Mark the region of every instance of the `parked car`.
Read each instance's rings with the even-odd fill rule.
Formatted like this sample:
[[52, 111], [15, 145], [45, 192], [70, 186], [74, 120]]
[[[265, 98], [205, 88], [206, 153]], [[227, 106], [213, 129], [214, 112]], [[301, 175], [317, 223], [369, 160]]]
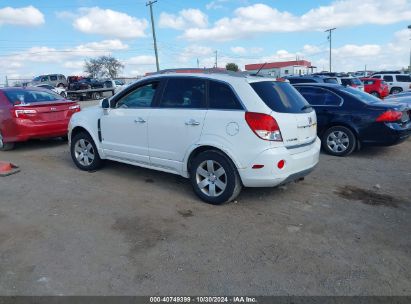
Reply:
[[287, 76], [283, 78], [287, 79], [291, 84], [300, 83], [330, 83], [339, 84], [337, 77], [330, 76], [316, 75], [302, 75], [300, 76]]
[[295, 87], [316, 110], [318, 122], [318, 134], [322, 141], [322, 145], [325, 151], [332, 155], [339, 156], [345, 156], [351, 154], [354, 150], [362, 145], [382, 145], [386, 146], [398, 144], [408, 138], [411, 132], [410, 107], [404, 104], [392, 102], [385, 102], [367, 93], [349, 87], [327, 84], [296, 84]]
[[159, 73], [142, 79], [130, 85], [109, 99], [102, 99], [101, 106], [73, 115], [69, 127], [70, 152], [75, 165], [82, 170], [97, 170], [104, 159], [108, 159], [176, 174], [189, 178], [196, 194], [207, 203], [218, 204], [233, 200], [239, 193], [242, 187], [272, 187], [304, 177], [316, 166], [319, 157], [320, 141], [316, 135], [316, 116], [314, 110], [289, 83], [261, 77], [234, 76], [227, 73], [173, 73], [163, 74]]
[[340, 80], [342, 85], [344, 86], [348, 86], [361, 91], [364, 91], [364, 86], [362, 82], [359, 78], [351, 77], [341, 77]]
[[392, 99], [407, 97], [411, 98], [411, 90], [407, 90], [409, 91], [405, 91], [394, 95], [391, 95], [387, 96], [387, 99]]
[[364, 87], [364, 91], [374, 96], [382, 99], [388, 96], [389, 94], [389, 88], [387, 84], [384, 80], [375, 78], [361, 78], [362, 83], [363, 81]]
[[30, 84], [33, 86], [40, 84], [46, 84], [50, 85], [54, 87], [60, 87], [62, 88], [67, 87], [68, 83], [67, 80], [65, 76], [61, 74], [50, 74], [48, 75], [43, 75], [36, 77], [32, 80]]
[[389, 86], [390, 94], [397, 94], [411, 89], [411, 76], [407, 74], [376, 74], [372, 75], [372, 77], [373, 78], [383, 79], [388, 85]]
[[50, 85], [44, 84], [39, 84], [41, 85], [36, 85], [33, 87], [37, 87], [49, 90], [54, 92], [58, 94], [64, 98], [67, 98], [67, 94], [65, 88], [61, 87], [54, 87]]
[[9, 150], [13, 149], [16, 142], [20, 142], [35, 138], [66, 137], [67, 133], [69, 121], [73, 114], [80, 111], [80, 107], [78, 103], [64, 99], [59, 95], [46, 89], [27, 87], [29, 88], [0, 88], [0, 151]]
[[75, 91], [80, 90], [95, 89], [104, 88], [104, 81], [102, 81], [95, 79], [86, 77], [86, 78], [79, 79], [78, 81], [69, 83], [69, 90], [73, 90]]

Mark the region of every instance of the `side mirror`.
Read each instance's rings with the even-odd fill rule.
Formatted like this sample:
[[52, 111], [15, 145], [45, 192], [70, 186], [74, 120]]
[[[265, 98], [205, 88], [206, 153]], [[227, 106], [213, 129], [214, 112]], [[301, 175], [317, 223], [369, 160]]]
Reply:
[[103, 109], [109, 109], [110, 107], [110, 103], [108, 99], [109, 98], [105, 98], [101, 100], [100, 105]]

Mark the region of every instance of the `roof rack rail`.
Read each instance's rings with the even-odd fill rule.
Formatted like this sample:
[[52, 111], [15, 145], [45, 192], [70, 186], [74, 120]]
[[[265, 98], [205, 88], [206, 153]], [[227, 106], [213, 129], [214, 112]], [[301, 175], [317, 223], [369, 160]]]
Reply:
[[230, 71], [225, 69], [213, 68], [177, 68], [175, 69], [166, 69], [151, 73], [147, 73], [146, 76], [161, 75], [165, 74], [180, 73], [194, 73], [213, 74], [223, 74], [238, 77], [246, 77], [250, 75], [245, 72], [238, 72]]

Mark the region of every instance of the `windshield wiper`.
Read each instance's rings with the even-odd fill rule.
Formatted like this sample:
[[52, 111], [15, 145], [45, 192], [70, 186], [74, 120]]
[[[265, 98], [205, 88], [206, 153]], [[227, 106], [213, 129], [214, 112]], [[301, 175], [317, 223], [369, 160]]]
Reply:
[[313, 107], [310, 105], [304, 105], [301, 109], [301, 111], [311, 108]]

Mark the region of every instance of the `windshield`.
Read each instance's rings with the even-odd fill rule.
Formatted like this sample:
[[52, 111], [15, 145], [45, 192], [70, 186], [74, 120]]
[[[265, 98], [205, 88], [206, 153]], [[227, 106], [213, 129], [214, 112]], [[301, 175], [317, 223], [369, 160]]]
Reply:
[[378, 103], [382, 101], [379, 98], [375, 97], [372, 95], [362, 91], [349, 87], [342, 87], [341, 90], [359, 99], [363, 102], [367, 104]]
[[301, 113], [313, 111], [311, 107], [301, 94], [293, 87], [288, 83], [284, 82], [264, 81], [259, 82], [251, 83], [251, 86], [254, 90], [269, 108], [276, 112], [285, 113]]
[[38, 77], [33, 78], [33, 81], [40, 81], [41, 77], [42, 76], [38, 76]]
[[19, 90], [5, 90], [4, 92], [7, 97], [12, 104], [30, 104], [40, 102], [51, 102], [63, 100], [61, 96], [50, 91], [45, 92], [45, 91], [30, 90], [24, 89]]

